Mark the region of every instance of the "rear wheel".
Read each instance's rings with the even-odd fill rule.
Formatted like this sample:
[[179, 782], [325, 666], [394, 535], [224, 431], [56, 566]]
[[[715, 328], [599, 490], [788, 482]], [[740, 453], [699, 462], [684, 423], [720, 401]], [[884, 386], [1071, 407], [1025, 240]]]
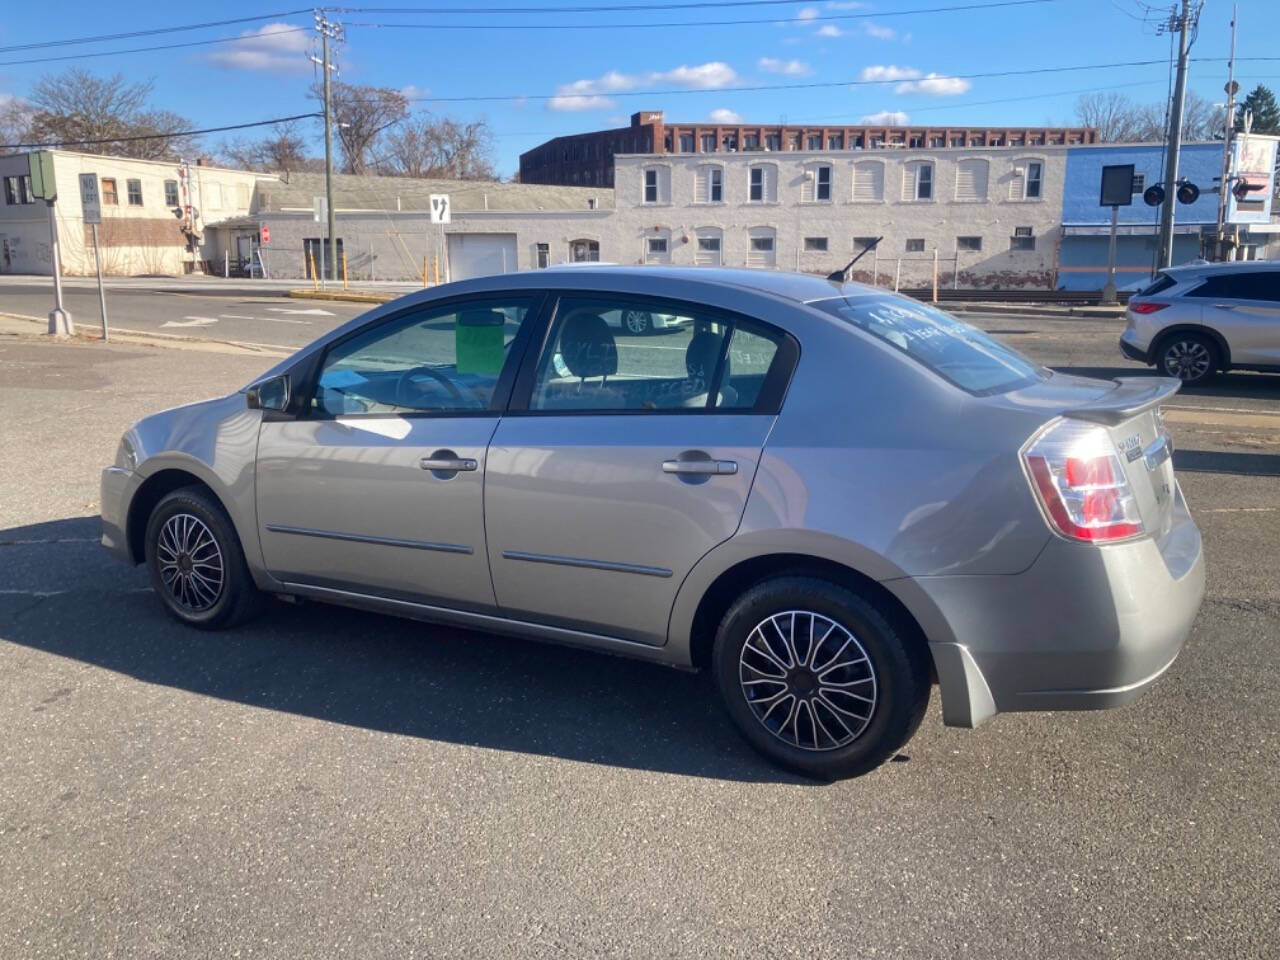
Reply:
[[725, 615], [717, 634], [712, 658], [718, 686], [729, 713], [742, 734], [756, 749], [781, 765], [810, 776], [831, 779], [856, 776], [871, 770], [895, 754], [914, 735], [927, 705], [930, 687], [927, 653], [894, 622], [894, 617], [860, 594], [817, 578], [794, 576], [765, 581], [744, 593]]
[[234, 527], [220, 504], [203, 488], [192, 486], [172, 491], [160, 500], [149, 518], [145, 538], [145, 554], [153, 588], [170, 615], [187, 625], [204, 629], [228, 628], [253, 616], [260, 608], [261, 596], [254, 584]]
[[1221, 362], [1217, 346], [1210, 337], [1194, 332], [1178, 332], [1162, 341], [1156, 355], [1157, 366], [1161, 373], [1167, 376], [1179, 378], [1186, 386], [1201, 382], [1220, 366]]
[[652, 331], [654, 327], [651, 314], [645, 311], [631, 310], [626, 310], [622, 316], [623, 323], [628, 332], [634, 335], [643, 335]]

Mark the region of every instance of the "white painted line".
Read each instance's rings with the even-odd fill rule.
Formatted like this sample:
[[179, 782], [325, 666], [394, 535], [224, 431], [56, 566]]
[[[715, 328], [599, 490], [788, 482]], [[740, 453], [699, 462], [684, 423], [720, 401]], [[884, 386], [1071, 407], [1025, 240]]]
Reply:
[[1254, 513], [1275, 512], [1279, 508], [1271, 507], [1241, 507], [1237, 508], [1217, 508], [1201, 509], [1194, 511], [1199, 514], [1210, 513]]
[[294, 319], [281, 317], [265, 317], [264, 320], [281, 323], [301, 325], [310, 325], [311, 321]]
[[254, 320], [258, 318], [245, 315], [228, 315], [224, 314], [218, 316], [222, 319]]
[[31, 545], [73, 543], [99, 543], [101, 539], [94, 537], [86, 537], [84, 538], [57, 538], [35, 539], [21, 539], [17, 540], [7, 539], [0, 539], [0, 546]]
[[267, 309], [272, 312], [285, 313], [293, 315], [328, 316], [335, 316], [332, 312], [319, 308], [298, 308], [268, 307]]
[[66, 590], [54, 591], [43, 591], [8, 589], [0, 589], [0, 596], [28, 596], [42, 598], [57, 596], [71, 592]]
[[198, 327], [211, 325], [218, 322], [217, 318], [202, 317], [196, 316], [186, 316], [183, 321], [167, 321], [161, 325], [162, 328], [177, 327]]
[[1162, 409], [1169, 410], [1194, 411], [1206, 411], [1268, 416], [1280, 416], [1280, 410], [1251, 409], [1247, 408], [1235, 408], [1205, 405], [1173, 404], [1164, 404]]

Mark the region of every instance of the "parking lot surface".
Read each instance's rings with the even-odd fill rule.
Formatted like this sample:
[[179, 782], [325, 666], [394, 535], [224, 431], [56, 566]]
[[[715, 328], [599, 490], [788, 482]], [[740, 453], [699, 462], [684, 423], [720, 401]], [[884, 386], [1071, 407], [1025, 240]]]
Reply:
[[[1117, 712], [999, 716], [976, 732], [942, 728], [936, 693], [921, 730], [899, 758], [860, 780], [821, 785], [788, 776], [757, 758], [728, 725], [705, 678], [604, 656], [323, 607], [273, 603], [262, 620], [228, 634], [183, 629], [163, 616], [142, 570], [117, 565], [97, 546], [97, 475], [131, 421], [155, 409], [238, 389], [271, 361], [239, 355], [122, 345], [58, 344], [8, 333], [0, 341], [0, 656], [0, 957], [704, 957], [1272, 957], [1280, 955], [1280, 702], [1274, 684], [1280, 650], [1280, 377], [1230, 375], [1177, 398], [1170, 411], [1178, 476], [1206, 539], [1208, 597], [1181, 658], [1142, 700]], [[1096, 376], [1143, 374], [1117, 356], [1115, 323], [1003, 317], [972, 319], [1043, 362]]]

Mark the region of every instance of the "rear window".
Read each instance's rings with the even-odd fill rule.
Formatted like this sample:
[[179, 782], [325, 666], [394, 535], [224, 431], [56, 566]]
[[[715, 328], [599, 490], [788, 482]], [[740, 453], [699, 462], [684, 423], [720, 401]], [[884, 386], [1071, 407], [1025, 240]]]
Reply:
[[1177, 280], [1164, 273], [1160, 273], [1150, 285], [1138, 292], [1138, 295], [1143, 297], [1156, 295], [1176, 285]]
[[1017, 389], [1042, 379], [1048, 374], [1043, 368], [979, 330], [929, 306], [899, 297], [867, 295], [841, 297], [815, 302], [810, 305], [850, 323], [894, 347], [953, 384], [975, 395], [989, 395]]
[[1234, 272], [1209, 275], [1202, 284], [1188, 293], [1188, 297], [1262, 300], [1267, 301], [1280, 301], [1280, 271], [1252, 271], [1248, 272]]

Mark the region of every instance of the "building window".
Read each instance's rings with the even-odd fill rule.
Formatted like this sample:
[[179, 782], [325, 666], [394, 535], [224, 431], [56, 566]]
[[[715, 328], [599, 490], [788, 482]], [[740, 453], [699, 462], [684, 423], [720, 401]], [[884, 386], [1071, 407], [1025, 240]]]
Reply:
[[767, 226], [749, 229], [749, 240], [747, 260], [747, 265], [751, 267], [772, 267], [776, 265], [775, 231]]
[[141, 183], [140, 179], [129, 179], [126, 181], [127, 193], [127, 201], [130, 206], [142, 206], [143, 204]]
[[540, 269], [549, 267], [549, 244], [545, 243], [538, 243], [535, 245], [536, 259], [536, 266]]
[[1043, 166], [1038, 162], [1032, 162], [1027, 164], [1026, 189], [1025, 197], [1029, 199], [1041, 197], [1042, 188]]
[[644, 171], [644, 202], [648, 204], [657, 204], [659, 197], [659, 172], [655, 169], [648, 169]]
[[15, 175], [5, 177], [5, 195], [7, 204], [12, 205], [34, 204], [30, 175]]
[[779, 151], [781, 148], [781, 137], [777, 134], [766, 135], [765, 142], [765, 149], [771, 151]]
[[875, 248], [878, 244], [880, 238], [876, 237], [867, 237], [853, 237], [853, 246], [854, 252], [861, 252]]
[[1131, 193], [1136, 195], [1141, 194], [1145, 191], [1145, 173], [1138, 173], [1133, 176], [1131, 188]]
[[760, 139], [758, 134], [744, 134], [743, 139], [743, 150], [748, 151], [755, 151], [760, 149]]
[[750, 177], [749, 198], [751, 202], [763, 202], [764, 197], [765, 169], [757, 167], [750, 170]]
[[118, 205], [117, 181], [113, 178], [101, 178], [101, 201], [103, 205]]
[[165, 205], [169, 207], [174, 207], [179, 206], [179, 197], [178, 184], [176, 180], [166, 180], [164, 183], [164, 189]]
[[1014, 252], [1027, 252], [1036, 250], [1036, 241], [1030, 226], [1016, 227], [1010, 242], [1010, 250]]
[[844, 138], [842, 134], [834, 134], [827, 137], [827, 150], [838, 150], [843, 149], [844, 143]]
[[666, 237], [660, 238], [649, 238], [647, 242], [647, 246], [649, 254], [666, 254], [668, 251], [668, 241]]
[[804, 237], [804, 247], [805, 251], [818, 252], [828, 252], [828, 237]]
[[725, 152], [736, 152], [738, 143], [736, 134], [728, 134], [723, 137], [722, 144]]
[[806, 140], [806, 149], [810, 151], [817, 151], [822, 149], [822, 138], [820, 134], [810, 134]]
[[720, 166], [702, 166], [698, 171], [695, 183], [695, 203], [723, 203], [723, 170]]
[[852, 198], [854, 202], [882, 202], [884, 198], [884, 163], [874, 160], [866, 160], [854, 164], [853, 177], [854, 181]]
[[831, 201], [831, 188], [832, 168], [829, 166], [821, 166], [816, 169], [815, 195], [817, 201]]
[[722, 238], [719, 232], [713, 228], [707, 228], [703, 231], [699, 231], [694, 259], [695, 265], [710, 266], [719, 266], [722, 262]]
[[760, 203], [774, 203], [777, 199], [777, 172], [775, 166], [767, 164], [761, 164], [750, 168], [749, 175], [749, 201]]
[[906, 240], [905, 249], [907, 253], [920, 253], [924, 252], [925, 246], [925, 242], [923, 238], [910, 238]]
[[982, 236], [957, 236], [956, 241], [957, 251], [962, 252], [978, 252], [982, 250]]
[[703, 134], [701, 137], [701, 152], [708, 153], [716, 152], [717, 147], [715, 134]]
[[792, 151], [799, 151], [801, 147], [801, 135], [798, 133], [793, 133], [788, 135], [788, 149]]
[[570, 261], [575, 262], [598, 262], [600, 257], [599, 245], [598, 241], [587, 239], [570, 240]]
[[933, 172], [933, 166], [929, 164], [920, 164], [916, 167], [914, 196], [915, 200], [932, 200]]
[[693, 133], [682, 133], [680, 136], [680, 153], [693, 153]]

